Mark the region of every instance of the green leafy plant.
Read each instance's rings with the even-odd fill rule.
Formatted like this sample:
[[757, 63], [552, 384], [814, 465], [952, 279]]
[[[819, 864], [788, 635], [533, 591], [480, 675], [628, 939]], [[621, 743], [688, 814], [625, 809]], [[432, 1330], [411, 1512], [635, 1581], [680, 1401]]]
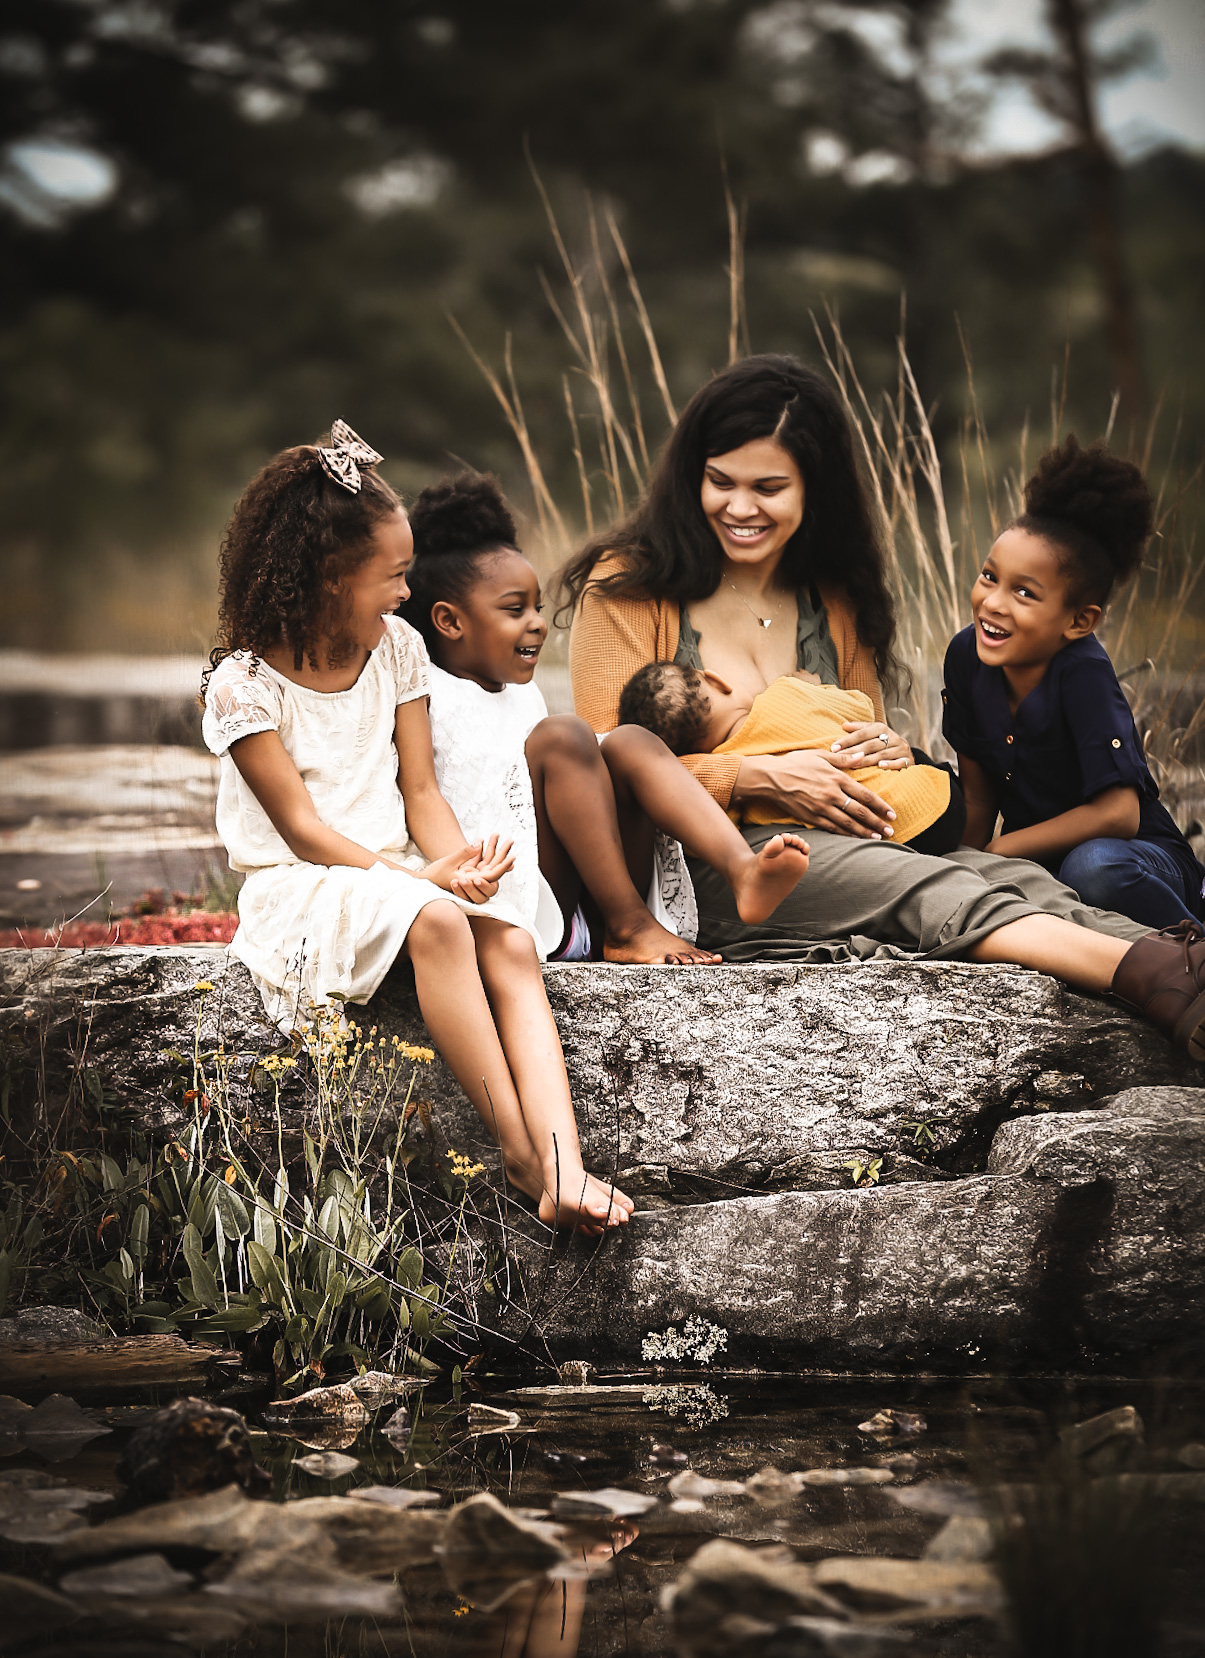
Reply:
[[880, 1156], [864, 1161], [856, 1157], [846, 1161], [842, 1166], [850, 1171], [854, 1187], [863, 1187], [877, 1185], [879, 1181], [883, 1158]]

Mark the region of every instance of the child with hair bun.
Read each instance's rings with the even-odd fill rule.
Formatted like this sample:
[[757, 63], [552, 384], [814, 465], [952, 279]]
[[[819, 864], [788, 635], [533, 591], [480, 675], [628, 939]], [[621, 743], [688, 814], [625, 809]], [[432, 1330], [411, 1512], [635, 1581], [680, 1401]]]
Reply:
[[1024, 490], [1025, 512], [995, 540], [971, 593], [973, 624], [954, 637], [946, 654], [943, 732], [956, 751], [967, 810], [966, 844], [988, 851], [1041, 863], [1089, 903], [1160, 930], [1201, 919], [1204, 870], [1159, 798], [1131, 713], [1107, 653], [1094, 635], [1113, 593], [1137, 572], [1153, 523], [1153, 501], [1140, 469], [1097, 444], [1083, 450], [1073, 436], [1044, 454]]
[[398, 956], [411, 961], [421, 1012], [436, 1046], [500, 1146], [508, 1179], [537, 1202], [542, 1220], [597, 1233], [628, 1221], [632, 1201], [583, 1169], [563, 1056], [531, 938], [497, 888], [511, 866], [509, 847], [488, 831], [470, 844], [436, 784], [427, 706], [430, 665], [421, 637], [394, 613], [407, 594], [414, 538], [398, 497], [374, 469], [382, 457], [338, 421], [327, 444], [286, 449], [254, 478], [234, 510], [221, 553], [220, 635], [204, 683], [204, 741], [222, 761], [216, 820], [233, 868], [247, 875], [239, 897], [240, 926], [229, 950], [249, 968], [271, 1017], [288, 1032], [326, 1003], [368, 1000]]
[[513, 843], [514, 866], [501, 880], [500, 893], [519, 914], [544, 958], [575, 961], [589, 954], [590, 941], [578, 903], [586, 889], [602, 917], [604, 959], [630, 963], [711, 964], [720, 958], [693, 945], [698, 918], [680, 847], [710, 862], [730, 883], [741, 914], [751, 920], [767, 918], [806, 872], [808, 847], [797, 834], [777, 835], [755, 853], [719, 806], [651, 731], [624, 726], [601, 739], [577, 716], [549, 716], [533, 674], [547, 634], [536, 571], [518, 549], [514, 522], [495, 479], [466, 474], [423, 490], [410, 509], [417, 558], [402, 613], [422, 635], [431, 653], [431, 716], [437, 780], [468, 836], [493, 825]]

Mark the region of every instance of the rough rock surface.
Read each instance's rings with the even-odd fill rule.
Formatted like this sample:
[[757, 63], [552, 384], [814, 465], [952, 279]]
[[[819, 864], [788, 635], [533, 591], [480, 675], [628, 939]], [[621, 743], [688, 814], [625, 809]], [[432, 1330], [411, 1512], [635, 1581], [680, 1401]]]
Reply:
[[[511, 1233], [520, 1291], [500, 1316], [503, 1337], [532, 1339], [560, 1357], [638, 1358], [644, 1334], [696, 1316], [727, 1330], [726, 1360], [787, 1358], [835, 1368], [1074, 1366], [1092, 1357], [1133, 1368], [1155, 1350], [1198, 1339], [1205, 1307], [1205, 1088], [1205, 1075], [1127, 1011], [1022, 970], [894, 961], [840, 966], [765, 966], [680, 970], [582, 966], [550, 968], [546, 980], [563, 1039], [588, 1162], [648, 1200], [624, 1234], [592, 1244]], [[89, 1067], [157, 1133], [179, 1123], [193, 1054], [225, 1045], [235, 1105], [262, 1120], [268, 1100], [251, 1087], [252, 1061], [282, 1047], [243, 968], [215, 950], [0, 951], [0, 1020], [60, 1082]], [[437, 1146], [479, 1152], [489, 1144], [456, 1086], [438, 1061], [422, 1078]], [[427, 1042], [412, 993], [399, 974], [357, 1019], [414, 1042]], [[285, 1129], [296, 1144], [305, 1109], [299, 1069], [285, 1074]], [[845, 1162], [881, 1158], [879, 1184], [852, 1190]]]
[[832, 1368], [1066, 1366], [1095, 1355], [1131, 1366], [1154, 1351], [1198, 1339], [1205, 1305], [1205, 1089], [1131, 1089], [1094, 1109], [1010, 1122], [997, 1131], [986, 1173], [942, 1183], [842, 1192], [783, 1193], [639, 1214], [622, 1234], [597, 1245], [569, 1244], [550, 1253], [534, 1239], [524, 1248], [528, 1298], [554, 1353], [638, 1357], [643, 1334], [698, 1315], [727, 1329], [727, 1359], [805, 1354], [811, 1363]]
[[[545, 978], [564, 1045], [587, 1164], [615, 1175], [631, 1193], [694, 1200], [769, 1191], [848, 1187], [847, 1160], [881, 1158], [880, 1183], [928, 1179], [981, 1166], [996, 1127], [1015, 1113], [1075, 1109], [1129, 1084], [1193, 1083], [1201, 1073], [1150, 1027], [1110, 1000], [1080, 995], [1035, 972], [960, 964], [888, 961], [834, 966], [764, 965], [678, 970], [592, 965], [550, 967]], [[86, 951], [0, 951], [0, 1019], [42, 1032], [52, 1061], [81, 1055], [156, 1128], [167, 1131], [181, 1116], [167, 1088], [196, 1043], [247, 1056], [232, 1074], [245, 1079], [251, 1058], [282, 1046], [243, 967], [214, 949], [181, 948]], [[423, 1078], [439, 1141], [490, 1158], [486, 1132], [439, 1060]], [[414, 1042], [428, 1042], [412, 991], [399, 972], [356, 1018]], [[201, 999], [199, 980], [216, 987]]]

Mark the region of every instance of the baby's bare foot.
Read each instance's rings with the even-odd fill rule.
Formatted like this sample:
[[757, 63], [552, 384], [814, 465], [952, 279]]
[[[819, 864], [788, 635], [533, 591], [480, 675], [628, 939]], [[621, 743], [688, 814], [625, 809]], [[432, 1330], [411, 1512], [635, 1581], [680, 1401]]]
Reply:
[[788, 833], [773, 836], [741, 868], [731, 881], [739, 916], [747, 923], [759, 923], [767, 919], [792, 890], [808, 868], [809, 844], [799, 835]]
[[712, 965], [719, 962], [720, 956], [704, 950], [670, 932], [648, 914], [646, 920], [636, 922], [627, 930], [606, 932], [604, 939], [604, 961], [631, 964]]

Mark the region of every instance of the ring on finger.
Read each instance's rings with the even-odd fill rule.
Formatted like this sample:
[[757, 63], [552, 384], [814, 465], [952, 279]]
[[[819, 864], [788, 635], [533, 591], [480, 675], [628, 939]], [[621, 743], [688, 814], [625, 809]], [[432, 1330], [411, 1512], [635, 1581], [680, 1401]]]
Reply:
[[856, 803], [851, 797], [843, 794], [841, 804], [841, 810], [846, 813], [849, 813]]
[[884, 748], [890, 747], [892, 742], [892, 737], [889, 731], [885, 731], [878, 734], [878, 738]]

